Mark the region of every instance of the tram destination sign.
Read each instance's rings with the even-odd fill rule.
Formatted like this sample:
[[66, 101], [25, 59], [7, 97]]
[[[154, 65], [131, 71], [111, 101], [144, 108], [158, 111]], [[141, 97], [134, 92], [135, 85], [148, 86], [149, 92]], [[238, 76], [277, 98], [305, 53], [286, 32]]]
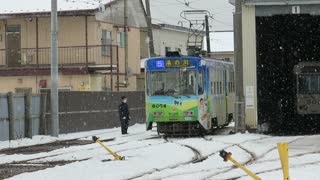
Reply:
[[190, 67], [191, 65], [191, 64], [190, 60], [185, 60], [187, 59], [181, 60], [177, 60], [171, 59], [173, 60], [165, 60], [157, 61], [156, 63], [156, 67], [159, 68], [173, 68]]
[[186, 59], [179, 60], [175, 59], [169, 59], [167, 60], [157, 60], [155, 64], [156, 68], [164, 69], [165, 68], [181, 68], [190, 67], [192, 64], [190, 60]]

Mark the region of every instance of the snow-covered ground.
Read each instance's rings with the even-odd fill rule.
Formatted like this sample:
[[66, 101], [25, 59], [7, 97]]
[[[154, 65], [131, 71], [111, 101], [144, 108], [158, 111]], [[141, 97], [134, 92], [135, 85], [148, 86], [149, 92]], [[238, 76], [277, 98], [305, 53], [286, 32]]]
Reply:
[[232, 153], [232, 157], [243, 164], [263, 179], [283, 179], [281, 165], [276, 147], [278, 142], [289, 142], [289, 148], [290, 180], [299, 180], [303, 179], [314, 180], [320, 179], [320, 135], [310, 136], [278, 137], [247, 133], [243, 134], [225, 135], [219, 135], [194, 138], [160, 138], [155, 132], [149, 131], [145, 132], [145, 125], [135, 125], [129, 128], [129, 135], [121, 135], [119, 128], [110, 129], [62, 135], [57, 138], [39, 136], [32, 139], [25, 139], [8, 142], [0, 142], [0, 149], [27, 146], [35, 144], [52, 142], [58, 140], [65, 140], [79, 138], [82, 140], [91, 140], [91, 135], [96, 135], [102, 139], [109, 139], [113, 138], [115, 140], [104, 142], [105, 144], [120, 155], [125, 157], [125, 161], [104, 161], [104, 160], [113, 158], [106, 150], [96, 143], [62, 148], [47, 152], [42, 152], [34, 154], [16, 154], [8, 155], [0, 154], [0, 166], [4, 164], [22, 161], [31, 164], [40, 164], [46, 162], [69, 161], [71, 160], [75, 162], [29, 173], [23, 173], [10, 178], [15, 179], [32, 180], [55, 179], [101, 179], [105, 180], [130, 179], [148, 180], [153, 179], [209, 179], [216, 180], [239, 179], [243, 180], [251, 178], [230, 162], [224, 162], [219, 155], [220, 150], [225, 150]]

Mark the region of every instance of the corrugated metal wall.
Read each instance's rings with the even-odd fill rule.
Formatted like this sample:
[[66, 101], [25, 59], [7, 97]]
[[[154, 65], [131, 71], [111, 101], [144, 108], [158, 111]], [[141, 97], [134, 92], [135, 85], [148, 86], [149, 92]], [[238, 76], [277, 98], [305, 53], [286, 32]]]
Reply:
[[[12, 135], [12, 140], [26, 137], [26, 129], [32, 132], [32, 136], [39, 135], [40, 125], [40, 95], [31, 95], [30, 98], [30, 123], [33, 125], [29, 129], [25, 127], [26, 121], [26, 105], [25, 96], [20, 94], [14, 94], [12, 97], [13, 102], [12, 109], [13, 116], [12, 123], [13, 128], [11, 128], [13, 130]], [[0, 141], [10, 140], [10, 119], [9, 113], [10, 109], [8, 97], [8, 94], [0, 94]]]
[[251, 129], [257, 129], [257, 86], [256, 63], [256, 35], [255, 6], [244, 6], [243, 4], [242, 11], [242, 33], [243, 39], [243, 58], [244, 88], [246, 108], [245, 109], [245, 118], [246, 126]]
[[[59, 92], [59, 121], [60, 133], [67, 133], [84, 131], [118, 127], [120, 126], [120, 121], [118, 115], [118, 106], [121, 102], [121, 96], [128, 96], [128, 103], [130, 110], [131, 119], [130, 121], [130, 125], [137, 123], [145, 123], [145, 94], [143, 91], [135, 92], [79, 92], [72, 91], [70, 92]], [[46, 127], [48, 128], [47, 131], [50, 134], [51, 125], [50, 120], [51, 120], [50, 113], [50, 94], [47, 98], [47, 106], [46, 115], [47, 123]]]
[[8, 106], [7, 96], [5, 95], [0, 94], [0, 141], [8, 140], [9, 138], [9, 127], [8, 110]]

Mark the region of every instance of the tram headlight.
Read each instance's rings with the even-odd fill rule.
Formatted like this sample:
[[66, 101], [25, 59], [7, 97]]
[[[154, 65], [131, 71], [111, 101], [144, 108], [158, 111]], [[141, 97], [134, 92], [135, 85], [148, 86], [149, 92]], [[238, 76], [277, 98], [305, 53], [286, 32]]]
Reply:
[[163, 116], [163, 112], [159, 112], [161, 111], [157, 112], [153, 112], [153, 116]]
[[190, 111], [184, 111], [184, 115], [187, 116], [194, 116], [194, 111], [192, 110], [188, 110]]

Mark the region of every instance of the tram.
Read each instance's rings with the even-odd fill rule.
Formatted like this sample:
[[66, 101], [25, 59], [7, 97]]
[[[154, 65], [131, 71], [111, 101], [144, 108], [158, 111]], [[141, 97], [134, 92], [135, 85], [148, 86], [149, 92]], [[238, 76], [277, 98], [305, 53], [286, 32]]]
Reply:
[[177, 135], [188, 135], [201, 134], [212, 131], [216, 128], [225, 126], [229, 124], [233, 117], [234, 111], [235, 87], [234, 76], [234, 67], [233, 63], [220, 60], [209, 59], [200, 57], [181, 56], [175, 57], [160, 57], [147, 59], [145, 64], [146, 94], [146, 126], [147, 130], [151, 130], [156, 125], [158, 133]]

